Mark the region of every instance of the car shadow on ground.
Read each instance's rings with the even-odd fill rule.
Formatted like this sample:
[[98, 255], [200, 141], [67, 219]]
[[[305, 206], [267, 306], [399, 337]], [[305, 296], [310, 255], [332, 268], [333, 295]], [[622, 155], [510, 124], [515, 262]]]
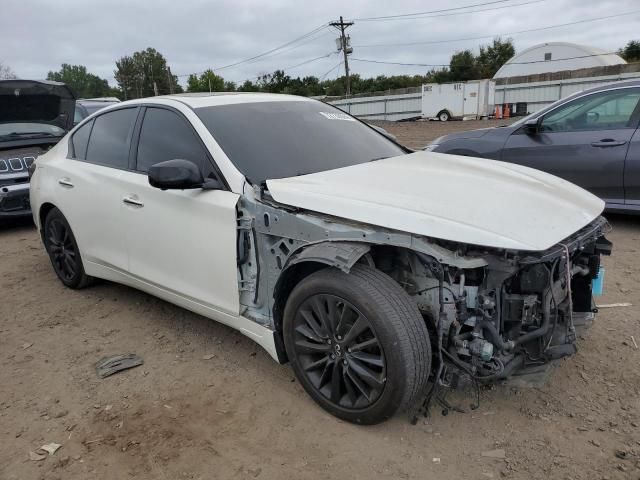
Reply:
[[0, 235], [4, 232], [14, 232], [22, 230], [27, 231], [35, 229], [35, 225], [31, 217], [17, 217], [13, 218], [0, 219]]

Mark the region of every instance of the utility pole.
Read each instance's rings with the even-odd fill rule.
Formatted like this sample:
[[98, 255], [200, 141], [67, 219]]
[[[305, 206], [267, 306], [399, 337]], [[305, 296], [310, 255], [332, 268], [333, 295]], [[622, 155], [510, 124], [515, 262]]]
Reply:
[[173, 83], [173, 79], [171, 73], [170, 67], [167, 67], [167, 74], [169, 86], [170, 95], [174, 93]]
[[350, 96], [351, 92], [350, 83], [349, 67], [348, 62], [348, 56], [353, 50], [350, 45], [350, 37], [345, 35], [345, 30], [354, 24], [353, 22], [344, 22], [343, 18], [344, 17], [340, 16], [340, 21], [330, 23], [330, 25], [336, 28], [340, 31], [340, 47], [338, 51], [342, 50], [344, 57], [344, 63], [346, 79], [346, 95]]

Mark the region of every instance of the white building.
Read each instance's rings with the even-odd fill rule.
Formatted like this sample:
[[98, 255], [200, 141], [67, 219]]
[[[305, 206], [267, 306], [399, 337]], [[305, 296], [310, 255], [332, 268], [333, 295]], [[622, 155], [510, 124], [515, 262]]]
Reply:
[[499, 69], [493, 78], [496, 79], [501, 78], [523, 76], [545, 73], [622, 64], [627, 63], [619, 55], [596, 48], [564, 42], [551, 42], [534, 46], [524, 50], [513, 57]]

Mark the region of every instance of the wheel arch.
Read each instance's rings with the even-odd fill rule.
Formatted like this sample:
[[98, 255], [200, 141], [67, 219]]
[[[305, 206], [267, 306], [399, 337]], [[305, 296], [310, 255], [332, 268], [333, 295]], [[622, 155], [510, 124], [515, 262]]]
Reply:
[[303, 246], [293, 253], [288, 259], [276, 281], [273, 293], [273, 317], [276, 334], [281, 336], [284, 308], [288, 298], [294, 287], [308, 276], [323, 268], [337, 268], [347, 273], [370, 251], [371, 247], [368, 243], [341, 241], [325, 241]]
[[42, 240], [44, 241], [44, 226], [45, 220], [50, 211], [57, 207], [53, 203], [45, 202], [40, 207], [38, 213], [38, 217], [40, 229], [40, 235]]

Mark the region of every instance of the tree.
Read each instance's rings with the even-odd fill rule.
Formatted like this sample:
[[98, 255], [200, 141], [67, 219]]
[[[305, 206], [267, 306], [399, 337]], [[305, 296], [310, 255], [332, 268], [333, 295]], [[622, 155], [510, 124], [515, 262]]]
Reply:
[[225, 91], [225, 82], [223, 78], [215, 73], [210, 69], [208, 69], [199, 76], [196, 74], [189, 75], [187, 82], [187, 92], [204, 92]]
[[636, 40], [632, 40], [627, 43], [625, 47], [619, 50], [618, 53], [625, 61], [630, 62], [640, 62], [640, 41]]
[[250, 80], [245, 80], [245, 81], [242, 85], [237, 88], [238, 91], [243, 92], [258, 92], [259, 90], [259, 86], [255, 84]]
[[475, 56], [471, 50], [466, 50], [457, 52], [451, 57], [449, 70], [450, 70], [451, 81], [465, 81], [479, 78], [479, 74]]
[[272, 73], [268, 74], [264, 74], [257, 80], [261, 91], [276, 93], [283, 93], [287, 88], [291, 86], [291, 78], [282, 70], [276, 70]]
[[476, 58], [476, 62], [480, 76], [479, 78], [492, 78], [499, 69], [510, 59], [515, 55], [515, 48], [512, 39], [508, 39], [504, 41], [499, 37], [494, 39], [492, 45], [480, 46], [479, 54]]
[[17, 78], [15, 74], [11, 68], [7, 65], [0, 61], [0, 80], [7, 79], [15, 79]]
[[142, 84], [142, 78], [141, 73], [137, 67], [132, 57], [126, 55], [116, 62], [116, 71], [114, 71], [114, 75], [123, 93], [124, 99], [141, 98], [142, 94], [141, 88]]
[[66, 63], [61, 65], [61, 69], [57, 72], [49, 71], [47, 75], [47, 80], [50, 80], [64, 83], [73, 89], [79, 98], [85, 98], [111, 96], [115, 93], [106, 80], [101, 78], [96, 75], [87, 72], [86, 66], [80, 65], [71, 65]]
[[182, 88], [178, 83], [176, 76], [172, 74], [166, 60], [162, 54], [153, 48], [147, 48], [146, 50], [135, 52], [131, 55], [122, 57], [116, 61], [116, 68], [114, 75], [126, 98], [137, 98], [181, 92]]

